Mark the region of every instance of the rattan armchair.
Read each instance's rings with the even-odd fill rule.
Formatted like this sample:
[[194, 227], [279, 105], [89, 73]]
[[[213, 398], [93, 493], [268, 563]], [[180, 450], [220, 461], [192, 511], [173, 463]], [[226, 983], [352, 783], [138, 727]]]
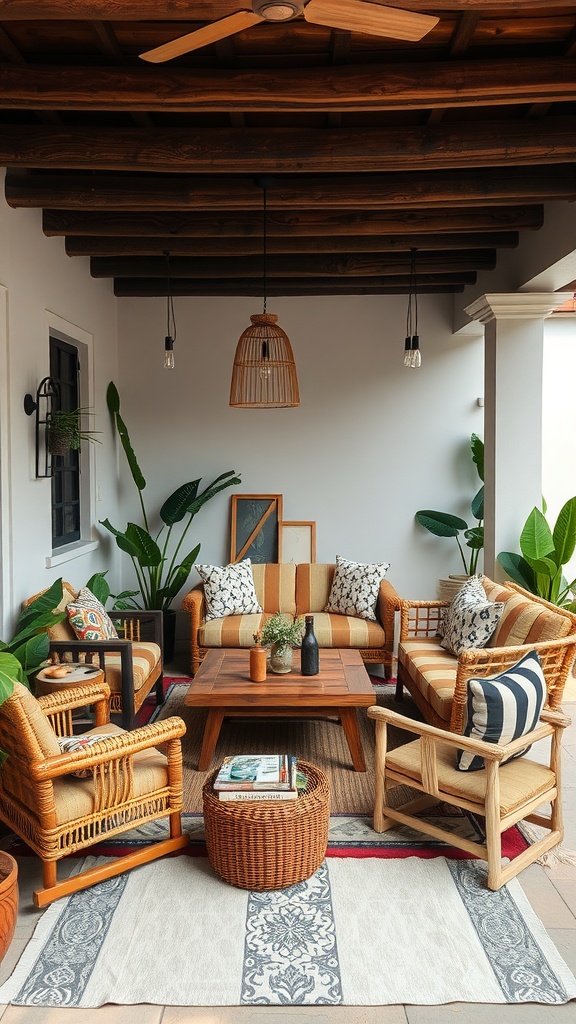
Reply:
[[[424, 724], [379, 707], [370, 707], [367, 714], [376, 721], [376, 745], [374, 825], [375, 832], [384, 832], [400, 822], [488, 862], [487, 888], [496, 890], [547, 851], [562, 841], [563, 835], [561, 800], [561, 735], [571, 721], [560, 712], [543, 711], [536, 729], [503, 746], [459, 735]], [[421, 811], [442, 801], [485, 818], [486, 843], [473, 842], [417, 816]], [[501, 834], [521, 819], [550, 830], [503, 867], [501, 855]], [[500, 762], [530, 744], [552, 736], [549, 765], [540, 764], [527, 757], [520, 757], [505, 764]], [[466, 750], [485, 758], [485, 770], [460, 772], [456, 767], [457, 749]], [[387, 724], [415, 733], [420, 738], [387, 752]], [[387, 800], [387, 790], [403, 785], [425, 794], [393, 808]], [[538, 809], [547, 804], [552, 805], [550, 814], [538, 813]]]
[[[15, 683], [14, 694], [0, 705], [0, 748], [9, 755], [0, 770], [0, 817], [43, 861], [43, 887], [33, 894], [37, 907], [186, 846], [189, 840], [181, 831], [182, 787], [182, 761], [180, 737], [186, 732], [184, 722], [177, 716], [127, 732], [109, 722], [110, 688], [104, 683], [92, 683], [36, 699], [21, 683]], [[57, 863], [60, 859], [130, 829], [161, 817], [169, 817], [169, 837], [62, 881], [57, 882]], [[95, 724], [88, 734], [104, 734], [102, 740], [82, 750], [61, 754], [57, 736], [72, 736], [72, 711], [84, 707], [94, 706]], [[165, 754], [155, 749], [161, 744]]]

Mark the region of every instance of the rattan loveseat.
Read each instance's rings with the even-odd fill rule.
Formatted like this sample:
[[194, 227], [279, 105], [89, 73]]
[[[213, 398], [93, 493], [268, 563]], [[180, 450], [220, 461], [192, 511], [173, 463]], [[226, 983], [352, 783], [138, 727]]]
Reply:
[[576, 655], [576, 615], [539, 598], [511, 582], [501, 585], [484, 576], [481, 581], [489, 602], [504, 602], [504, 611], [495, 631], [486, 647], [464, 650], [458, 657], [443, 648], [438, 634], [441, 612], [450, 603], [438, 600], [401, 601], [396, 699], [402, 700], [404, 686], [408, 690], [426, 721], [438, 727], [459, 733], [463, 732], [466, 718], [467, 680], [473, 676], [487, 677], [495, 675], [513, 666], [530, 650], [538, 651], [547, 686], [547, 707], [555, 709], [560, 706], [567, 677]]
[[278, 610], [294, 617], [314, 614], [314, 632], [321, 648], [358, 648], [365, 663], [383, 664], [387, 679], [392, 673], [395, 617], [400, 605], [400, 598], [392, 584], [386, 579], [382, 580], [376, 607], [377, 621], [325, 612], [334, 576], [335, 565], [330, 563], [304, 563], [296, 565], [291, 563], [256, 563], [252, 565], [256, 595], [264, 612], [255, 614], [236, 615], [205, 621], [206, 605], [204, 595], [204, 586], [201, 582], [187, 594], [181, 607], [191, 615], [191, 671], [194, 676], [208, 649], [223, 647], [236, 648], [251, 647], [254, 642], [254, 633], [259, 632], [265, 620]]

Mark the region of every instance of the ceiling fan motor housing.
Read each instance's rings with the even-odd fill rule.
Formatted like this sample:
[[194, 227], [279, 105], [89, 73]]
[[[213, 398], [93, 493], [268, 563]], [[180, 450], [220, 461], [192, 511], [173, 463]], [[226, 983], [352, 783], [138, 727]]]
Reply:
[[304, 8], [304, 0], [253, 0], [253, 7], [254, 13], [269, 21], [280, 22], [289, 20], [301, 14]]

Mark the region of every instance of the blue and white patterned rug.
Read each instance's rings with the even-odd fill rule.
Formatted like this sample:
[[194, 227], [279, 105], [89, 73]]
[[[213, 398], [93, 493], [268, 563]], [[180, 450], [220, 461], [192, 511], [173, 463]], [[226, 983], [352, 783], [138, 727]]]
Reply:
[[329, 859], [310, 880], [278, 892], [256, 893], [236, 889], [216, 877], [205, 858], [175, 857], [146, 865], [54, 904], [45, 912], [13, 975], [0, 989], [0, 1003], [41, 1006], [97, 1007], [107, 1003], [189, 1006], [242, 1005], [338, 1005], [439, 1004], [457, 1002], [562, 1004], [576, 997], [576, 981], [531, 909], [516, 879], [495, 894], [485, 888], [482, 862], [436, 860]]

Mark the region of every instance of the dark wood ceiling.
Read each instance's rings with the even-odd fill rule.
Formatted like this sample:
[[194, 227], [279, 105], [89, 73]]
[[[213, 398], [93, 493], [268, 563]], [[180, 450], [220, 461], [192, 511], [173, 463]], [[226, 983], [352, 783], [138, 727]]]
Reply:
[[308, 24], [302, 17], [280, 25], [266, 22], [164, 64], [143, 63], [139, 53], [250, 6], [249, 0], [214, 0], [0, 0], [0, 165], [7, 165], [6, 198], [11, 207], [42, 208], [45, 234], [64, 237], [69, 256], [88, 256], [94, 277], [113, 277], [117, 295], [166, 295], [168, 251], [174, 295], [261, 295], [263, 262], [262, 174], [266, 183], [268, 295], [402, 293], [409, 287], [410, 251], [415, 249], [420, 292], [454, 292], [475, 281], [478, 270], [495, 267], [500, 249], [516, 246], [523, 232], [539, 230], [547, 201], [573, 201], [576, 196], [576, 3], [503, 0], [388, 0], [388, 6], [440, 16], [437, 26], [419, 42], [402, 42]]

